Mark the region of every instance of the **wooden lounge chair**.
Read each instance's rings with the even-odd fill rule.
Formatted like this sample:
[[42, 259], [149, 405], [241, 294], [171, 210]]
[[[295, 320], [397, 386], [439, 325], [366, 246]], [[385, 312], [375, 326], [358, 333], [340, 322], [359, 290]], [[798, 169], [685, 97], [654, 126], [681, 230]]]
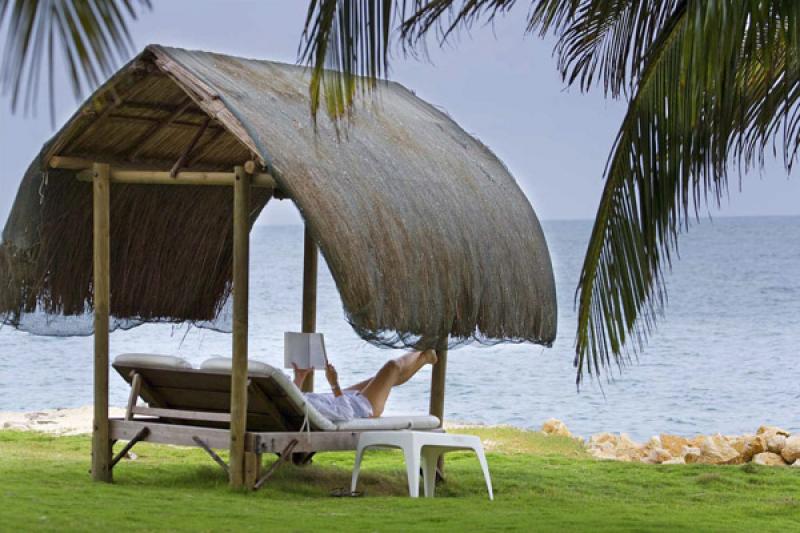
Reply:
[[[124, 354], [117, 357], [111, 366], [132, 386], [124, 419], [111, 419], [111, 439], [130, 441], [112, 460], [112, 468], [137, 442], [144, 441], [202, 447], [227, 472], [227, 464], [212, 450], [229, 448], [230, 442], [229, 424], [230, 420], [231, 360], [224, 358], [211, 358], [195, 369], [185, 360], [177, 357], [151, 354]], [[260, 487], [277, 466], [292, 454], [340, 450], [356, 450], [359, 434], [366, 431], [409, 430], [439, 430], [440, 420], [433, 416], [392, 416], [337, 422], [329, 420], [306, 401], [301, 391], [281, 371], [261, 362], [249, 361], [247, 429], [245, 444], [248, 465], [254, 463], [248, 470], [251, 486]], [[263, 477], [258, 474], [263, 453], [277, 453], [281, 457]], [[139, 405], [140, 397], [147, 405]]]

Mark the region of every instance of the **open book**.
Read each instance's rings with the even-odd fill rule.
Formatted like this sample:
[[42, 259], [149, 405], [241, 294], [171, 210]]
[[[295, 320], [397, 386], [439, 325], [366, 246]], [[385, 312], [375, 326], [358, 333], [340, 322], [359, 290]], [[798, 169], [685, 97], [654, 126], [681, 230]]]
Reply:
[[314, 368], [320, 370], [324, 370], [327, 364], [327, 360], [324, 342], [324, 336], [320, 333], [310, 333], [284, 332], [284, 368], [291, 369], [293, 362], [300, 369]]

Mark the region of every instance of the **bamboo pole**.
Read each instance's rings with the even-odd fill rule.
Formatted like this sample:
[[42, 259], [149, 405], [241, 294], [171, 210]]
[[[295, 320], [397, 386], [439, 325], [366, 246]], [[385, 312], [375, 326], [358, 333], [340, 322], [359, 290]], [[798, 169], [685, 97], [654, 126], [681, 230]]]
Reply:
[[231, 384], [230, 460], [229, 463], [231, 488], [242, 488], [245, 484], [245, 448], [247, 401], [248, 331], [249, 252], [250, 186], [250, 177], [240, 165], [235, 170], [234, 199], [233, 306], [233, 354]]
[[[233, 186], [235, 181], [235, 173], [225, 172], [208, 172], [190, 171], [178, 172], [173, 178], [168, 171], [124, 170], [112, 168], [110, 172], [110, 183], [165, 185], [188, 185], [211, 186]], [[269, 188], [275, 188], [276, 184], [272, 176], [267, 173], [259, 173], [251, 176], [250, 187]], [[93, 171], [80, 171], [76, 178], [81, 181], [93, 181]]]
[[94, 328], [94, 411], [92, 449], [92, 478], [97, 481], [111, 482], [113, 478], [111, 465], [112, 449], [109, 432], [108, 409], [109, 358], [110, 274], [110, 168], [108, 164], [94, 164], [93, 199], [93, 278]]
[[[307, 333], [315, 332], [316, 328], [317, 289], [318, 259], [318, 249], [306, 225], [304, 236], [304, 258], [303, 281], [302, 312], [302, 332]], [[302, 390], [305, 392], [313, 392], [314, 388], [314, 374], [310, 372], [303, 384]]]

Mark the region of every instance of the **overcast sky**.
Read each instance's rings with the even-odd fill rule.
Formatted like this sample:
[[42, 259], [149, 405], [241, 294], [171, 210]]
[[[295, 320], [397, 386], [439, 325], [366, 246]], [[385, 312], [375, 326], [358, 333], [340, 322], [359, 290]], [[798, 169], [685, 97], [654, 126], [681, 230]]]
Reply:
[[[391, 77], [416, 92], [418, 96], [446, 110], [464, 129], [481, 139], [507, 164], [543, 220], [593, 218], [602, 186], [602, 171], [625, 107], [622, 103], [605, 100], [599, 91], [588, 94], [565, 90], [551, 56], [552, 43], [523, 35], [526, 1], [492, 27], [476, 28], [443, 50], [431, 47], [431, 62], [402, 58], [397, 52]], [[153, 0], [154, 9], [130, 24], [137, 49], [153, 43], [289, 62], [295, 62], [307, 3], [301, 0], [222, 1], [200, 0]], [[0, 221], [6, 218], [22, 174], [43, 143], [53, 134], [46, 106], [42, 106], [37, 117], [10, 114], [9, 98], [2, 98], [0, 111]], [[788, 178], [780, 165], [770, 164], [763, 174], [744, 177], [741, 194], [734, 182], [729, 201], [717, 215], [800, 215], [800, 178]], [[262, 223], [300, 223], [299, 217], [290, 202], [274, 202], [262, 214]], [[61, 125], [78, 107], [63, 76], [57, 82], [57, 125]]]

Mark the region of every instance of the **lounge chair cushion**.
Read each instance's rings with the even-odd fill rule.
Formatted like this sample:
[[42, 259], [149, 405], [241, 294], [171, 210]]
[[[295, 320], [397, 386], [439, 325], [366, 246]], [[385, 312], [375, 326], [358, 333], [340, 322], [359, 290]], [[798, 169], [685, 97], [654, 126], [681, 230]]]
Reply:
[[440, 422], [436, 416], [424, 415], [408, 416], [398, 415], [396, 416], [383, 416], [376, 418], [358, 418], [345, 422], [337, 423], [337, 430], [342, 431], [360, 431], [383, 430], [425, 430], [439, 428]]
[[[311, 403], [307, 402], [304, 395], [283, 371], [261, 362], [251, 360], [248, 364], [249, 374], [255, 385], [261, 387], [267, 395], [276, 399], [283, 406], [284, 414], [295, 418], [307, 418], [311, 430], [322, 431], [416, 430], [436, 429], [440, 423], [438, 418], [431, 416], [388, 416], [376, 418], [360, 418], [344, 422], [334, 423], [319, 412]], [[114, 365], [125, 379], [129, 380], [130, 370], [138, 368], [164, 369], [178, 372], [175, 377], [191, 381], [195, 375], [199, 378], [204, 374], [216, 375], [229, 373], [233, 361], [229, 358], [215, 357], [204, 361], [199, 370], [193, 370], [188, 362], [178, 357], [146, 354], [124, 354], [115, 359]], [[172, 408], [197, 409], [198, 405], [184, 406], [179, 405]], [[164, 377], [160, 379], [156, 378], [156, 390], [159, 382], [164, 383]], [[298, 430], [301, 423], [297, 421], [292, 425]]]
[[[202, 362], [199, 369], [208, 370], [217, 370], [230, 372], [232, 368], [232, 359], [224, 357], [213, 357]], [[253, 360], [248, 360], [248, 373], [252, 374], [269, 375], [271, 374], [272, 367], [262, 362]]]
[[139, 353], [128, 353], [121, 354], [115, 358], [114, 363], [121, 365], [135, 367], [155, 368], [176, 369], [191, 369], [192, 365], [186, 360], [180, 357], [168, 355]]

